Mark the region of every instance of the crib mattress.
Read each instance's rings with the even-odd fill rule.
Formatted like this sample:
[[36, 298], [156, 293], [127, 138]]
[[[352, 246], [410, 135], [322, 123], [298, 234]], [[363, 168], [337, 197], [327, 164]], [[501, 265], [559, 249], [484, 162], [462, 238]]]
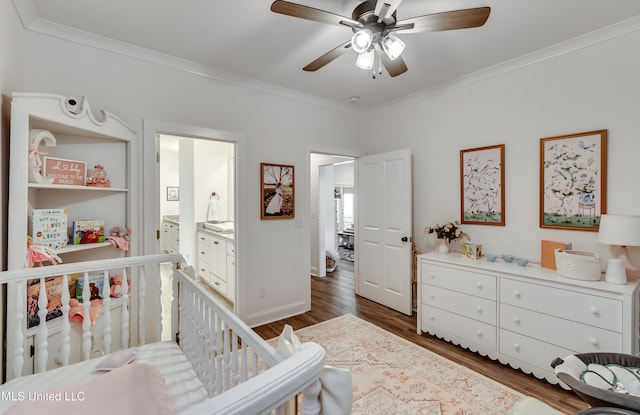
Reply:
[[[176, 414], [182, 413], [191, 406], [206, 399], [207, 393], [191, 365], [177, 344], [171, 341], [165, 341], [136, 347], [137, 353], [135, 362], [148, 364], [156, 368], [164, 377], [169, 395], [173, 403]], [[26, 395], [30, 392], [34, 393], [43, 392], [58, 386], [84, 383], [102, 374], [93, 369], [105, 357], [100, 357], [42, 373], [26, 376], [12, 380], [0, 386], [0, 392], [3, 397], [17, 396], [21, 392]], [[0, 415], [17, 402], [2, 398], [0, 402]]]

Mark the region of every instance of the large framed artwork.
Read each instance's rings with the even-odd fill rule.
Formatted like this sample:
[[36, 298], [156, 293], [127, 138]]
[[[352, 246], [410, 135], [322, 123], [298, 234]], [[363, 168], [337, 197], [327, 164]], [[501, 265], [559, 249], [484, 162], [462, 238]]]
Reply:
[[504, 152], [504, 144], [469, 149], [460, 151], [461, 189], [461, 223], [500, 226], [505, 226]]
[[294, 175], [294, 166], [288, 165], [261, 163], [260, 167], [261, 173], [261, 219], [291, 219], [295, 217], [295, 198]]
[[553, 137], [542, 138], [540, 142], [540, 227], [573, 230], [598, 231], [601, 215], [606, 212], [606, 159], [607, 129]]

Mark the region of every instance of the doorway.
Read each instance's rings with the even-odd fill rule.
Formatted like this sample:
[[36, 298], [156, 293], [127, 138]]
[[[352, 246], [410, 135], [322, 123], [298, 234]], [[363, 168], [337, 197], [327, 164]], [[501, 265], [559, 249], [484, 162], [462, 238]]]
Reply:
[[355, 230], [355, 158], [330, 154], [310, 153], [311, 176], [311, 215], [312, 221], [311, 244], [311, 275], [321, 277], [329, 276], [334, 272], [339, 272], [341, 267], [353, 273], [356, 259]]
[[[161, 238], [163, 213], [167, 216], [175, 215], [178, 223], [177, 250], [191, 266], [197, 267], [198, 255], [196, 236], [199, 223], [215, 217], [233, 222], [233, 232], [227, 236], [236, 244], [227, 259], [233, 269], [229, 279], [235, 290], [233, 297], [233, 312], [242, 318], [245, 309], [244, 294], [245, 286], [239, 275], [243, 275], [244, 267], [238, 259], [243, 255], [241, 243], [246, 231], [242, 223], [236, 223], [238, 218], [243, 216], [243, 196], [236, 190], [245, 184], [245, 176], [238, 166], [244, 159], [244, 136], [238, 133], [144, 119], [143, 123], [144, 141], [142, 150], [144, 163], [141, 181], [142, 185], [143, 208], [140, 214], [143, 225], [142, 246], [140, 251], [145, 255], [157, 254], [164, 251]], [[167, 167], [160, 158], [164, 140], [178, 146], [175, 177], [161, 177], [161, 171]], [[163, 325], [167, 308], [159, 301], [148, 304], [148, 315], [159, 315], [158, 310], [162, 307]], [[209, 145], [223, 145], [227, 146], [223, 156], [209, 154], [201, 149]], [[209, 200], [214, 191], [219, 196], [216, 206], [218, 210], [214, 216], [210, 216]], [[147, 290], [158, 291], [162, 288], [159, 282], [149, 281]], [[206, 158], [205, 168], [199, 170], [195, 168], [198, 158]], [[223, 181], [211, 182], [211, 176], [224, 177]], [[158, 330], [149, 336], [157, 340]], [[154, 328], [160, 329], [160, 322]]]

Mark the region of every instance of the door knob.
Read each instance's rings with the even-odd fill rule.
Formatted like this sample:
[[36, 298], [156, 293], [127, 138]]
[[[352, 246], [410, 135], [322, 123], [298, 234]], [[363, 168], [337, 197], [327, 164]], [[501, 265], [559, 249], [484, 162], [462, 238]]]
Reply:
[[408, 237], [404, 236], [406, 237], [402, 237], [401, 240], [403, 242], [408, 242]]

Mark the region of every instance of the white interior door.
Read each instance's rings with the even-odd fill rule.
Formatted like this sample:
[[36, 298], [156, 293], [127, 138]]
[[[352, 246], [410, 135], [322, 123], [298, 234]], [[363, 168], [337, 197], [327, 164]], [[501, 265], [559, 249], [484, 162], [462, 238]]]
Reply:
[[392, 152], [362, 157], [358, 160], [357, 191], [357, 218], [358, 294], [371, 300], [408, 315], [412, 315], [411, 264], [411, 230], [412, 226], [411, 193], [411, 156], [409, 148]]

